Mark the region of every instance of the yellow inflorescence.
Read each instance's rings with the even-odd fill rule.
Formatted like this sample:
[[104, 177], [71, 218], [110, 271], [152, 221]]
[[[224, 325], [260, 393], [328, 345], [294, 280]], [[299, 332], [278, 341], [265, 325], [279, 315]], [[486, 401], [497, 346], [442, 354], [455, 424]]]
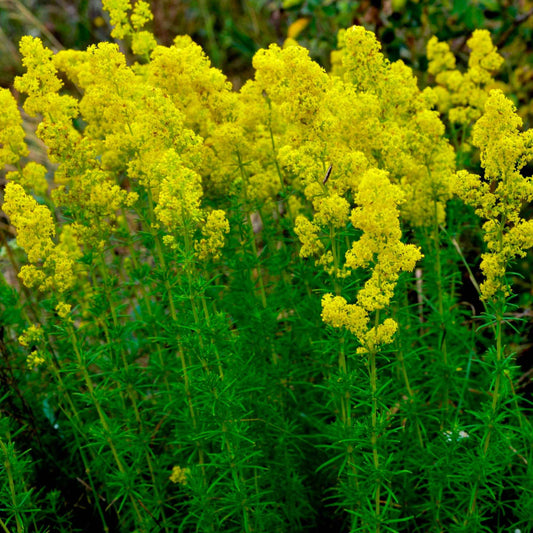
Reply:
[[25, 133], [22, 127], [22, 119], [18, 110], [16, 102], [8, 89], [0, 88], [0, 109], [2, 109], [0, 116], [0, 168], [10, 164], [16, 164], [20, 159], [28, 154], [28, 150], [24, 140], [25, 138]]
[[356, 207], [352, 209], [350, 218], [354, 227], [363, 231], [362, 235], [346, 253], [346, 266], [352, 270], [372, 267], [371, 275], [359, 292], [356, 304], [348, 304], [343, 297], [326, 294], [322, 301], [323, 310], [322, 317], [325, 322], [335, 327], [345, 327], [357, 337], [361, 345], [359, 352], [364, 353], [377, 349], [380, 345], [390, 343], [397, 328], [395, 320], [387, 318], [380, 324], [369, 327], [369, 316], [387, 308], [393, 296], [395, 287], [400, 271], [411, 271], [422, 255], [416, 246], [401, 242], [401, 232], [399, 220], [399, 206], [404, 200], [404, 194], [399, 186], [391, 183], [385, 171], [370, 168], [362, 177], [358, 192], [355, 197]]
[[428, 71], [434, 75], [438, 85], [436, 92], [438, 99], [439, 110], [448, 115], [451, 122], [467, 125], [473, 124], [481, 115], [491, 87], [494, 83], [493, 76], [500, 68], [503, 62], [503, 58], [493, 44], [488, 30], [475, 30], [472, 36], [467, 42], [471, 51], [468, 63], [468, 69], [464, 74], [455, 68], [455, 59], [449, 48], [448, 44], [440, 42], [433, 36], [429, 41], [427, 47], [427, 55], [429, 62]]
[[177, 483], [181, 485], [187, 485], [187, 477], [190, 473], [190, 468], [183, 468], [179, 466], [174, 466], [171, 474], [169, 478], [172, 483]]
[[523, 204], [533, 200], [533, 181], [528, 177], [523, 176], [520, 171], [533, 157], [533, 134], [531, 130], [523, 133], [519, 131], [522, 121], [515, 112], [515, 106], [499, 89], [491, 92], [486, 102], [483, 116], [478, 120], [473, 130], [473, 144], [480, 149], [482, 166], [485, 170], [484, 178], [464, 171], [457, 172], [455, 183], [455, 189], [458, 196], [466, 203], [473, 206], [479, 216], [486, 220], [483, 226], [484, 236], [488, 251], [482, 255], [481, 268], [486, 280], [481, 284], [482, 297], [487, 300], [494, 298], [500, 293], [509, 294], [510, 290], [505, 281], [504, 276], [509, 262], [516, 256], [524, 257], [527, 249], [533, 246], [533, 221], [523, 219], [520, 214]]
[[[27, 152], [16, 102], [8, 91], [0, 90], [4, 113], [0, 121], [0, 163], [18, 165], [8, 176], [4, 208], [18, 232], [18, 241], [29, 257], [19, 274], [26, 285], [63, 294], [72, 289], [83, 270], [80, 263], [85, 251], [102, 253], [119, 227], [129, 226], [128, 211], [137, 215], [144, 204], [153, 218], [148, 225], [153, 235], [164, 229], [162, 240], [172, 249], [193, 251], [197, 260], [220, 259], [226, 233], [230, 231], [225, 205], [216, 198], [232, 196], [240, 205], [265, 217], [288, 216], [301, 243], [300, 257], [310, 257], [329, 274], [340, 280], [359, 268], [370, 272], [353, 305], [339, 296], [324, 296], [323, 318], [327, 323], [353, 331], [366, 351], [391, 340], [395, 327], [390, 319], [369, 327], [369, 317], [388, 308], [400, 272], [412, 270], [421, 255], [417, 247], [401, 242], [400, 218], [415, 226], [445, 224], [445, 205], [454, 191], [484, 217], [487, 249], [481, 266], [486, 276], [483, 295], [490, 298], [500, 287], [507, 262], [532, 242], [530, 225], [518, 215], [522, 200], [532, 198], [531, 184], [518, 173], [529, 157], [530, 135], [517, 133], [520, 121], [501, 92], [488, 97], [488, 89], [502, 61], [487, 32], [478, 29], [467, 43], [472, 48], [467, 73], [460, 73], [448, 45], [433, 38], [428, 43], [429, 70], [439, 86], [421, 91], [411, 69], [400, 61], [391, 64], [383, 55], [375, 35], [358, 26], [340, 32], [331, 73], [325, 72], [298, 43], [261, 50], [254, 57], [255, 76], [237, 93], [222, 73], [213, 67], [203, 51], [188, 36], [178, 36], [170, 47], [157, 45], [152, 34], [144, 29], [153, 17], [145, 1], [105, 0], [116, 38], [126, 39], [143, 62], [129, 65], [116, 43], [101, 43], [82, 52], [66, 50], [55, 55], [36, 38], [23, 37], [20, 48], [27, 72], [16, 80], [16, 89], [27, 95], [24, 107], [28, 114], [44, 116], [37, 130], [55, 164], [49, 208], [37, 202], [29, 193], [47, 197], [46, 167], [35, 163], [19, 164]], [[455, 156], [435, 106], [452, 120], [467, 124], [479, 118], [471, 139], [480, 149], [486, 180], [464, 172], [455, 173]], [[83, 96], [79, 99], [58, 93], [63, 86], [60, 75], [77, 85]], [[59, 216], [57, 244], [53, 210], [70, 213], [68, 224]], [[481, 104], [487, 102], [481, 119]]]

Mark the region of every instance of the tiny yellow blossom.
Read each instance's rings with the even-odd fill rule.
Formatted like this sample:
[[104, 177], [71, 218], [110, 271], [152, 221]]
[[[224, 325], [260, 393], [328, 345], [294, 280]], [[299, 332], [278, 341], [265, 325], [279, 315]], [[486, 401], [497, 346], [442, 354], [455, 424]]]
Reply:
[[59, 317], [65, 319], [70, 316], [71, 310], [71, 304], [68, 304], [64, 302], [60, 302], [56, 305], [55, 309]]
[[188, 231], [202, 220], [201, 199], [203, 194], [200, 176], [195, 172], [179, 165], [173, 156], [168, 156], [162, 161], [161, 172], [168, 172], [167, 177], [162, 180], [160, 187], [159, 196], [155, 210], [156, 217], [170, 231], [186, 229]]
[[436, 76], [438, 102], [438, 106], [441, 113], [447, 113], [450, 121], [466, 125], [472, 124], [481, 116], [485, 102], [488, 96], [490, 87], [493, 83], [493, 76], [501, 67], [503, 59], [492, 42], [490, 34], [487, 30], [475, 30], [467, 44], [471, 49], [467, 72], [463, 73], [458, 71], [455, 66], [455, 60], [446, 43], [439, 43], [435, 37], [431, 38], [427, 45], [428, 71]]
[[190, 473], [190, 469], [187, 467], [183, 468], [179, 466], [174, 466], [171, 474], [169, 478], [172, 483], [177, 483], [183, 485], [187, 485], [187, 478]]
[[19, 47], [22, 57], [22, 62], [27, 71], [24, 75], [15, 78], [14, 86], [19, 91], [29, 95], [24, 104], [24, 108], [29, 115], [34, 116], [41, 111], [41, 99], [51, 93], [57, 93], [63, 85], [62, 81], [57, 77], [57, 70], [53, 63], [52, 57], [53, 55], [52, 51], [43, 46], [41, 39], [29, 36], [22, 36]]
[[149, 21], [153, 20], [153, 15], [150, 9], [149, 3], [143, 0], [137, 0], [133, 8], [133, 11], [130, 18], [133, 28], [138, 31]]
[[336, 228], [344, 228], [349, 218], [349, 204], [347, 200], [335, 193], [329, 195], [315, 199], [313, 203], [316, 212], [314, 218], [314, 222], [321, 226], [330, 226]]
[[32, 351], [30, 355], [28, 355], [26, 360], [28, 368], [31, 370], [39, 366], [45, 362], [45, 359], [41, 353], [41, 352], [40, 352], [36, 350]]
[[131, 49], [135, 55], [148, 58], [150, 54], [157, 46], [157, 42], [154, 36], [151, 32], [147, 31], [139, 31], [132, 35]]
[[340, 296], [334, 296], [330, 294], [325, 294], [322, 299], [322, 319], [325, 323], [337, 328], [344, 327], [354, 334], [361, 343], [364, 339], [364, 336], [367, 330], [369, 317], [367, 313], [362, 307], [352, 304], [348, 304], [344, 298]]
[[18, 339], [20, 344], [25, 347], [29, 347], [32, 345], [36, 345], [43, 341], [44, 337], [43, 331], [40, 325], [32, 325], [26, 329]]
[[219, 258], [221, 249], [224, 245], [224, 235], [230, 231], [229, 223], [223, 210], [214, 210], [208, 213], [206, 222], [202, 227], [202, 233], [204, 238], [195, 243], [198, 259], [203, 260], [211, 257], [215, 260]]

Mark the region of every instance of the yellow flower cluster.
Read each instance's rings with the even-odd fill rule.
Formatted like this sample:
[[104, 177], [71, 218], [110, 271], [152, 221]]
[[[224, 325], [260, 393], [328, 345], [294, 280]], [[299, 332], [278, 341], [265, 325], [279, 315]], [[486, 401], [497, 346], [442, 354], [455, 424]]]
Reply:
[[482, 297], [486, 300], [496, 297], [498, 293], [509, 294], [510, 290], [505, 284], [504, 275], [509, 262], [516, 256], [524, 257], [527, 249], [533, 246], [533, 220], [525, 220], [520, 215], [524, 202], [531, 202], [533, 198], [533, 182], [531, 178], [523, 176], [520, 171], [532, 159], [533, 149], [533, 131], [519, 132], [522, 121], [516, 113], [513, 103], [499, 90], [492, 90], [486, 103], [483, 116], [476, 123], [473, 130], [473, 144], [480, 149], [482, 166], [485, 170], [484, 178], [464, 171], [457, 172], [455, 183], [455, 191], [464, 202], [474, 207], [478, 215], [486, 220], [483, 226], [484, 236], [488, 251], [483, 255], [480, 267], [486, 279], [481, 285]]
[[6, 175], [7, 180], [18, 183], [24, 187], [28, 191], [34, 191], [35, 194], [44, 196], [48, 189], [48, 183], [45, 177], [47, 172], [45, 166], [31, 161], [26, 164], [22, 170], [18, 171], [8, 172]]
[[490, 90], [494, 85], [493, 74], [499, 70], [503, 62], [503, 58], [493, 44], [488, 30], [475, 30], [472, 36], [467, 42], [471, 51], [468, 63], [468, 69], [464, 74], [455, 68], [455, 59], [447, 43], [439, 42], [435, 36], [430, 39], [427, 46], [428, 71], [433, 74], [438, 85], [435, 89], [438, 99], [439, 110], [444, 114], [448, 114], [451, 122], [467, 125], [473, 124], [481, 115]]
[[336, 65], [335, 72], [367, 95], [374, 95], [376, 110], [371, 112], [375, 118], [382, 117], [369, 131], [371, 138], [367, 145], [370, 150], [367, 156], [375, 165], [389, 172], [390, 179], [401, 185], [405, 193], [405, 201], [402, 207], [403, 216], [416, 225], [432, 224], [436, 211], [439, 221], [443, 223], [445, 202], [451, 197], [451, 183], [455, 165], [455, 158], [453, 150], [444, 135], [444, 128], [436, 112], [432, 110], [436, 102], [436, 96], [430, 88], [420, 92], [413, 72], [400, 61], [391, 64], [380, 52], [380, 45], [374, 34], [361, 27], [355, 26], [339, 34], [339, 51], [335, 57]]
[[[44, 339], [44, 333], [40, 325], [32, 325], [26, 329], [18, 339], [20, 344], [25, 347], [33, 347], [39, 345]], [[45, 359], [41, 351], [33, 349], [26, 359], [27, 366], [31, 370], [45, 362]]]
[[187, 485], [187, 477], [190, 473], [189, 467], [183, 468], [179, 466], [174, 466], [171, 474], [169, 478], [172, 483], [177, 483], [181, 485]]
[[39, 366], [45, 362], [45, 359], [41, 352], [34, 350], [27, 356], [26, 361], [28, 368], [31, 370]]
[[17, 164], [21, 157], [28, 156], [28, 150], [24, 140], [25, 134], [22, 124], [22, 119], [18, 110], [16, 102], [9, 90], [4, 88], [0, 88], [0, 109], [2, 109], [0, 116], [0, 168], [8, 164]]
[[350, 219], [354, 227], [364, 232], [346, 253], [346, 266], [351, 270], [372, 268], [371, 276], [357, 294], [357, 304], [348, 304], [343, 297], [326, 294], [322, 300], [322, 320], [334, 327], [345, 327], [355, 335], [360, 343], [359, 353], [374, 351], [381, 345], [390, 343], [397, 328], [396, 322], [388, 317], [382, 322], [369, 327], [369, 316], [387, 308], [393, 296], [395, 286], [401, 271], [411, 271], [422, 255], [415, 245], [402, 243], [399, 219], [399, 206], [404, 200], [404, 194], [399, 186], [391, 183], [385, 171], [378, 169], [370, 169], [363, 175], [355, 199], [357, 206], [351, 212]]
[[223, 210], [214, 210], [208, 213], [206, 221], [201, 230], [204, 237], [194, 244], [197, 252], [197, 256], [199, 260], [205, 260], [209, 258], [216, 260], [220, 258], [220, 251], [224, 244], [224, 235], [230, 231], [229, 223]]
[[43, 331], [40, 325], [32, 325], [28, 328], [19, 336], [18, 340], [21, 345], [25, 347], [29, 347], [32, 345], [36, 345], [43, 341], [44, 337]]
[[113, 27], [111, 34], [115, 39], [124, 39], [130, 36], [132, 51], [137, 55], [143, 57], [148, 58], [150, 53], [157, 45], [156, 41], [152, 33], [142, 29], [147, 23], [153, 19], [149, 4], [143, 0], [137, 0], [132, 8], [130, 0], [103, 0], [103, 7], [109, 13], [111, 23]]
[[[344, 229], [349, 221], [349, 204], [346, 199], [335, 193], [328, 195], [323, 195], [314, 199], [313, 203], [315, 210], [314, 219], [311, 223], [304, 215], [297, 215], [294, 229], [302, 244], [300, 251], [300, 257], [318, 256], [315, 263], [322, 266], [326, 272], [337, 277], [345, 277], [350, 274], [348, 269], [339, 267], [339, 258], [335, 248], [335, 230]], [[327, 251], [321, 239], [320, 232], [323, 240], [329, 239], [332, 249]]]
[[38, 286], [41, 291], [52, 289], [62, 293], [71, 288], [76, 280], [75, 268], [75, 261], [81, 254], [78, 246], [73, 237], [72, 229], [67, 225], [63, 226], [59, 244], [54, 243], [53, 238], [57, 232], [50, 210], [45, 206], [38, 204], [33, 197], [27, 194], [20, 184], [9, 182], [5, 190], [3, 209], [10, 218], [13, 225], [17, 230], [17, 242], [26, 253], [31, 264], [22, 266], [19, 276], [27, 287]]

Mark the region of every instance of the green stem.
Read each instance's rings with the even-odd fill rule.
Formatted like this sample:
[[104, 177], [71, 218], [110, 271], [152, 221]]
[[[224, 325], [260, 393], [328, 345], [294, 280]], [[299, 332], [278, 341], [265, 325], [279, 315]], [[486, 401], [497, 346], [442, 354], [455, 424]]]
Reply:
[[[67, 329], [72, 346], [81, 372], [92, 402], [95, 407], [101, 424], [106, 436], [106, 440], [114, 458], [116, 464], [121, 474], [126, 475], [126, 469], [119, 455], [114, 442], [111, 436], [111, 431], [102, 407], [94, 392], [94, 385], [88, 372], [84, 361], [80, 352], [75, 332], [72, 325], [68, 324]], [[139, 526], [143, 528], [145, 523], [143, 518], [140, 513], [139, 508], [132, 494], [128, 490], [128, 495], [137, 517]]]
[[[378, 449], [378, 437], [377, 418], [378, 414], [377, 395], [377, 380], [376, 357], [376, 350], [372, 349], [369, 353], [369, 359], [370, 367], [369, 371], [372, 396], [372, 406], [371, 415], [372, 429], [371, 440], [373, 461], [377, 474], [379, 471], [380, 465]], [[380, 533], [380, 519], [381, 509], [380, 505], [381, 481], [378, 474], [375, 490], [375, 513], [378, 521], [375, 532]], [[376, 323], [378, 321], [377, 312], [376, 314]]]
[[[440, 238], [438, 220], [438, 205], [436, 199], [434, 202], [433, 225], [433, 240], [435, 259], [436, 263], [435, 267], [437, 291], [437, 295], [439, 319], [439, 337], [438, 341], [439, 351], [441, 352], [443, 365], [447, 374], [448, 370], [448, 360], [446, 334], [446, 327], [444, 313], [442, 277], [441, 255], [440, 248]], [[443, 385], [443, 408], [444, 417], [441, 421], [441, 430], [447, 424], [449, 405], [449, 380], [446, 374]]]

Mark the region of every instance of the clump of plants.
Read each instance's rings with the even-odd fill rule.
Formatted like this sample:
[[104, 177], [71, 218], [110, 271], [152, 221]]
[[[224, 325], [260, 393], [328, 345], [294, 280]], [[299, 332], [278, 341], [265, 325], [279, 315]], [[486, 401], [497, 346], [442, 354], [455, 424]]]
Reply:
[[152, 18], [148, 3], [104, 2], [114, 26], [113, 35], [139, 59], [130, 65], [116, 43], [103, 42], [84, 51], [65, 50], [53, 55], [38, 38], [24, 37], [19, 44], [26, 73], [14, 80], [26, 115], [38, 117], [36, 134], [48, 152], [45, 166], [28, 158], [28, 143], [17, 101], [9, 90], [1, 89], [0, 162], [7, 169], [2, 211], [8, 216], [2, 232], [1, 339], [0, 524], [5, 531], [172, 531], [233, 532], [358, 531], [471, 531], [530, 530], [533, 498], [530, 409], [519, 359], [527, 328], [522, 307], [530, 303], [511, 268], [533, 245], [533, 225], [522, 209], [533, 199], [533, 184], [525, 168], [533, 156], [533, 140], [503, 92], [489, 88], [501, 61], [487, 31], [474, 31], [469, 72], [459, 74], [447, 45], [430, 40], [428, 54], [437, 85], [420, 90], [410, 67], [385, 59], [374, 35], [358, 25], [341, 32], [330, 73], [311, 60], [307, 50], [291, 41], [259, 51], [252, 60], [256, 75], [237, 92], [189, 36], [178, 36], [171, 46], [160, 46], [146, 26]]

